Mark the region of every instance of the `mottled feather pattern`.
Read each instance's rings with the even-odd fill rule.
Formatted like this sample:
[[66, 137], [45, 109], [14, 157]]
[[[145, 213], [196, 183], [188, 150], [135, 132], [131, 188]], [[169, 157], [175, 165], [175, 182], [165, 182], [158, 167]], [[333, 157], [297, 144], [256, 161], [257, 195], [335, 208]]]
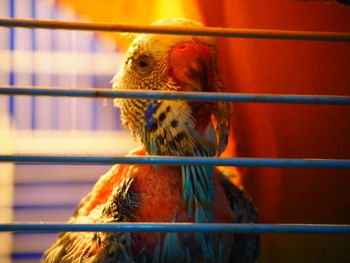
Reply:
[[[221, 183], [223, 187], [229, 202], [232, 210], [235, 216], [234, 223], [259, 223], [258, 213], [251, 199], [242, 189], [231, 183], [227, 176], [221, 176]], [[231, 255], [231, 262], [246, 263], [251, 263], [256, 261], [260, 252], [260, 238], [258, 234], [250, 233], [236, 233], [234, 237], [234, 241], [232, 246]]]
[[[49, 263], [56, 263], [101, 262], [117, 262], [134, 263], [133, 256], [131, 249], [131, 234], [122, 232], [65, 232], [60, 234], [58, 240], [53, 244], [51, 248], [46, 251], [44, 257], [44, 262]], [[115, 188], [105, 204], [97, 206], [88, 216], [82, 216], [80, 211], [81, 205], [79, 206], [74, 216], [70, 219], [68, 223], [89, 223], [93, 222], [98, 223], [126, 222], [133, 218], [132, 211], [136, 209], [138, 205], [137, 201], [138, 195], [129, 191], [129, 189], [134, 179], [128, 178]]]
[[[215, 127], [216, 131], [217, 144], [216, 153], [218, 157], [225, 149], [228, 143], [228, 139], [230, 130], [230, 123], [232, 115], [231, 105], [227, 102], [216, 102], [214, 105], [213, 117], [212, 121]], [[216, 88], [218, 92], [223, 92], [225, 91], [221, 81], [218, 81], [214, 84], [216, 84]]]
[[195, 131], [194, 124], [191, 114], [191, 110], [187, 103], [180, 101], [162, 101], [158, 106], [154, 114], [149, 118], [144, 120], [144, 130], [142, 131], [141, 140], [146, 147], [149, 154], [154, 155], [193, 155], [195, 154], [194, 149], [196, 146], [199, 136]]

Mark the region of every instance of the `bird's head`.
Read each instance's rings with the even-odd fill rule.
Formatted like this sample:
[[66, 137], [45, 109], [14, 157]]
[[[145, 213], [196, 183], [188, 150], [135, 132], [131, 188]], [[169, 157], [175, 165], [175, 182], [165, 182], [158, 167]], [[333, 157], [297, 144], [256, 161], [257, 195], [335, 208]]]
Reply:
[[[113, 89], [126, 90], [184, 91], [200, 91], [219, 92], [224, 90], [218, 71], [216, 59], [216, 44], [214, 38], [201, 36], [147, 34], [139, 34], [133, 41], [127, 52], [125, 62], [116, 76], [112, 79]], [[209, 127], [214, 114], [216, 132], [218, 139], [212, 139], [219, 142], [218, 153], [227, 145], [221, 142], [221, 137], [227, 137], [229, 108], [227, 103], [217, 102], [213, 103], [203, 102], [177, 102], [177, 107], [183, 106], [182, 111], [188, 113], [181, 117], [188, 129], [192, 130], [205, 138], [212, 137]], [[123, 125], [131, 130], [135, 136], [146, 142], [145, 133], [145, 127], [151, 126], [155, 129], [162, 126], [166, 130], [166, 122], [162, 122], [162, 118], [159, 107], [160, 102], [152, 102], [142, 99], [116, 99], [115, 103], [121, 110], [121, 117]], [[188, 27], [199, 27], [203, 26], [198, 22], [182, 18], [175, 18], [158, 21], [154, 25], [162, 25]], [[188, 123], [195, 122], [194, 128]], [[158, 136], [164, 136], [165, 132], [161, 132]], [[176, 108], [172, 106], [167, 109]]]
[[[128, 50], [125, 62], [118, 74], [113, 78], [112, 82], [115, 89], [138, 90], [168, 90], [191, 91], [210, 91], [210, 82], [215, 80], [217, 74], [216, 59], [216, 50], [215, 39], [208, 37], [194, 36], [172, 35], [140, 34], [134, 40]], [[198, 27], [203, 26], [198, 22], [182, 18], [175, 18], [158, 21], [155, 25], [183, 26]]]

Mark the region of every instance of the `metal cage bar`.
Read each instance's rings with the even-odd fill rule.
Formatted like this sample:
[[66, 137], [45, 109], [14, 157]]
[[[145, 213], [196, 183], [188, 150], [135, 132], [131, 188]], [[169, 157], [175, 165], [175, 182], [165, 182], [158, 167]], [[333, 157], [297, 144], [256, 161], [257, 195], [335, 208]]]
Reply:
[[196, 165], [219, 166], [245, 166], [254, 167], [258, 166], [263, 167], [276, 167], [309, 168], [313, 167], [326, 168], [350, 168], [350, 160], [330, 159], [289, 159], [267, 158], [223, 158], [201, 157], [184, 157], [162, 156], [133, 157], [127, 156], [118, 157], [110, 156], [83, 156], [35, 155], [9, 155], [0, 155], [0, 162], [31, 163], [54, 163], [87, 164], [113, 164], [117, 163], [122, 164], [134, 164], [145, 165], [149, 164], [154, 165]]
[[0, 87], [0, 95], [21, 95], [44, 96], [73, 97], [107, 98], [136, 98], [151, 99], [174, 100], [210, 101], [250, 102], [261, 103], [280, 103], [303, 104], [327, 104], [350, 105], [350, 96], [312, 95], [277, 94], [253, 94], [231, 93], [198, 92], [180, 92], [156, 91], [133, 91], [127, 90], [119, 91], [103, 89], [75, 89], [53, 88], [32, 87], [24, 86], [12, 86], [4, 85]]
[[215, 224], [181, 223], [123, 223], [95, 224], [51, 224], [43, 223], [39, 224], [35, 223], [16, 223], [12, 224], [0, 224], [0, 231], [23, 232], [35, 231], [40, 232], [84, 231], [101, 232], [115, 231], [130, 232], [210, 232], [222, 232], [267, 233], [305, 233], [350, 234], [350, 225], [311, 224], [224, 224]]
[[18, 19], [0, 18], [0, 26], [11, 27], [37, 28], [50, 29], [82, 30], [89, 31], [120, 32], [142, 33], [165, 34], [188, 35], [213, 36], [218, 37], [250, 38], [271, 39], [297, 40], [320, 41], [350, 41], [350, 33], [334, 32], [293, 31], [283, 30], [242, 29], [227, 28], [213, 27], [183, 27], [171, 26], [149, 25], [125, 24], [102, 23], [82, 22], [43, 20], [25, 19]]

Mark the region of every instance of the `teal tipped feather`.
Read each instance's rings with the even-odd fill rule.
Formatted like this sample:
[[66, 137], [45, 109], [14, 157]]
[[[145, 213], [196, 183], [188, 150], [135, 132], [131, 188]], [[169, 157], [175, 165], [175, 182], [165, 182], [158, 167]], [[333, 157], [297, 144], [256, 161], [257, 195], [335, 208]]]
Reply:
[[181, 245], [178, 235], [178, 233], [174, 232], [168, 232], [166, 235], [162, 249], [161, 256], [161, 262], [164, 263], [183, 263], [185, 260], [185, 253]]
[[215, 262], [220, 263], [223, 261], [223, 237], [224, 236], [220, 235], [219, 242], [219, 246], [217, 256], [217, 261]]
[[154, 252], [153, 256], [152, 263], [161, 263], [161, 248], [160, 239], [158, 239], [158, 243]]
[[194, 262], [192, 255], [191, 257], [191, 252], [189, 247], [187, 245], [185, 248], [185, 257], [186, 261], [184, 262], [189, 263]]
[[214, 263], [216, 262], [215, 258], [215, 254], [212, 246], [210, 237], [208, 234], [200, 232], [201, 233], [196, 233], [196, 239], [201, 245], [203, 256], [205, 260], [205, 262], [210, 263]]

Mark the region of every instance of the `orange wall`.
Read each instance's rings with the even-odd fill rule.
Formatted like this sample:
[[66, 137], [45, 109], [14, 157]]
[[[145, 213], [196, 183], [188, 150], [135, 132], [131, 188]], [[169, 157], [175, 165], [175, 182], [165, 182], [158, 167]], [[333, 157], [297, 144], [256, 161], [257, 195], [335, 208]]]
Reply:
[[[74, 0], [58, 0], [60, 4], [73, 9], [81, 18], [96, 22], [125, 23], [150, 24], [160, 19], [164, 19], [174, 17], [185, 17], [197, 20], [201, 20], [200, 14], [194, 3], [197, 0], [174, 0], [170, 1], [166, 0], [102, 0], [96, 1]], [[114, 40], [119, 48], [126, 49], [132, 40], [124, 34], [114, 33], [104, 33], [99, 35], [107, 36], [106, 40]]]

